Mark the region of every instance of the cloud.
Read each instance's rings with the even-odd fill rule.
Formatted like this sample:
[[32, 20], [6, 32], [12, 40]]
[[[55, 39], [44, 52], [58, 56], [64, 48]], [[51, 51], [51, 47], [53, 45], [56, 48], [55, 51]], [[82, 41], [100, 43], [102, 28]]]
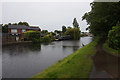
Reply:
[[77, 18], [77, 20], [80, 26], [82, 31], [86, 31], [85, 30], [87, 26], [87, 24], [84, 20], [83, 22], [81, 17], [85, 14], [83, 13], [90, 11], [91, 7], [90, 9], [90, 3], [86, 2], [46, 2], [48, 3], [44, 2], [3, 2], [2, 15], [3, 13], [2, 18], [3, 16], [2, 20], [4, 24], [7, 23], [13, 23], [21, 21], [25, 21], [29, 23], [31, 24], [29, 25], [37, 25], [37, 26], [39, 25], [41, 29], [46, 29], [50, 31], [54, 31], [56, 29], [61, 30], [63, 25], [68, 26], [72, 26], [73, 18]]

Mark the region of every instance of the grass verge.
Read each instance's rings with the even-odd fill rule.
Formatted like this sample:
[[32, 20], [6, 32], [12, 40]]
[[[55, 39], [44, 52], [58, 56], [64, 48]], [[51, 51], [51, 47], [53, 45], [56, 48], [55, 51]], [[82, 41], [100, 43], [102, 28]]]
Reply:
[[111, 53], [111, 54], [116, 56], [120, 56], [120, 54], [117, 53], [120, 51], [110, 48], [107, 43], [104, 43], [103, 47], [106, 52]]
[[94, 41], [87, 45], [82, 48], [81, 48], [72, 54], [59, 61], [55, 64], [54, 64], [50, 67], [46, 69], [40, 73], [36, 75], [29, 79], [32, 80], [35, 78], [88, 78], [89, 76], [90, 70], [91, 72], [93, 61], [92, 63], [91, 55], [92, 57], [95, 53], [95, 48], [93, 47], [97, 44], [97, 40]]

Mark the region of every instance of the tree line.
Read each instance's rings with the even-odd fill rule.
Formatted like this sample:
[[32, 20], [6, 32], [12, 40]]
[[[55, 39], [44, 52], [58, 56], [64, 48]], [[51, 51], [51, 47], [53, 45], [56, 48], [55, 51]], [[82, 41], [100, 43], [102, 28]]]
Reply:
[[108, 43], [109, 47], [119, 50], [117, 49], [120, 49], [120, 25], [119, 21], [120, 23], [120, 2], [93, 2], [89, 5], [91, 5], [91, 11], [84, 14], [84, 17], [83, 15], [82, 19], [87, 21], [87, 24], [90, 26], [86, 29], [88, 30], [96, 37], [104, 38]]
[[[24, 33], [26, 38], [28, 39], [26, 40], [29, 40], [33, 42], [50, 42], [55, 40], [56, 33], [58, 33], [60, 35], [59, 38], [62, 36], [64, 36], [68, 35], [72, 38], [70, 39], [77, 40], [80, 38], [80, 32], [81, 32], [79, 28], [79, 25], [76, 18], [74, 18], [73, 21], [73, 28], [71, 27], [62, 26], [62, 31], [58, 30], [56, 30], [53, 32], [48, 32], [48, 30], [43, 30], [40, 32], [32, 31], [28, 31]], [[8, 25], [24, 25], [28, 26], [30, 25], [26, 22], [21, 22], [17, 23], [12, 23], [14, 24], [10, 23], [6, 24], [2, 26], [2, 32], [4, 33], [8, 33]], [[44, 35], [41, 39], [40, 35], [41, 36]], [[23, 38], [22, 39], [23, 41]]]

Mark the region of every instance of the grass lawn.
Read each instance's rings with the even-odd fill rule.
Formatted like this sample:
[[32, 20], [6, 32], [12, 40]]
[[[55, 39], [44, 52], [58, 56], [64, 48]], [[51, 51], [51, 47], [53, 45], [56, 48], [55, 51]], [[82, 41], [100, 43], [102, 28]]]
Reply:
[[29, 79], [32, 80], [35, 78], [88, 78], [89, 76], [90, 70], [91, 72], [93, 61], [92, 63], [91, 55], [92, 57], [95, 53], [95, 48], [94, 48], [97, 43], [97, 41], [95, 41], [91, 42], [91, 43], [87, 45], [82, 48], [81, 48], [72, 54], [59, 61], [55, 64], [54, 64], [50, 67], [44, 70], [40, 73], [36, 75]]
[[109, 47], [107, 43], [104, 43], [104, 50], [108, 52], [108, 53], [112, 53], [111, 54], [116, 56], [120, 56], [120, 54], [118, 54], [119, 50], [116, 50]]

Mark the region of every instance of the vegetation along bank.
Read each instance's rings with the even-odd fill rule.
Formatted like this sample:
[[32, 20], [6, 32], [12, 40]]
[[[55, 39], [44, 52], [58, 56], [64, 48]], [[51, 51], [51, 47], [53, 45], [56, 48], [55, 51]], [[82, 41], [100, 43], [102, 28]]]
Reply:
[[105, 51], [115, 56], [119, 56], [120, 57], [119, 51], [120, 53], [120, 51], [114, 49], [109, 47], [108, 43], [106, 43], [108, 42], [104, 43], [103, 47]]

